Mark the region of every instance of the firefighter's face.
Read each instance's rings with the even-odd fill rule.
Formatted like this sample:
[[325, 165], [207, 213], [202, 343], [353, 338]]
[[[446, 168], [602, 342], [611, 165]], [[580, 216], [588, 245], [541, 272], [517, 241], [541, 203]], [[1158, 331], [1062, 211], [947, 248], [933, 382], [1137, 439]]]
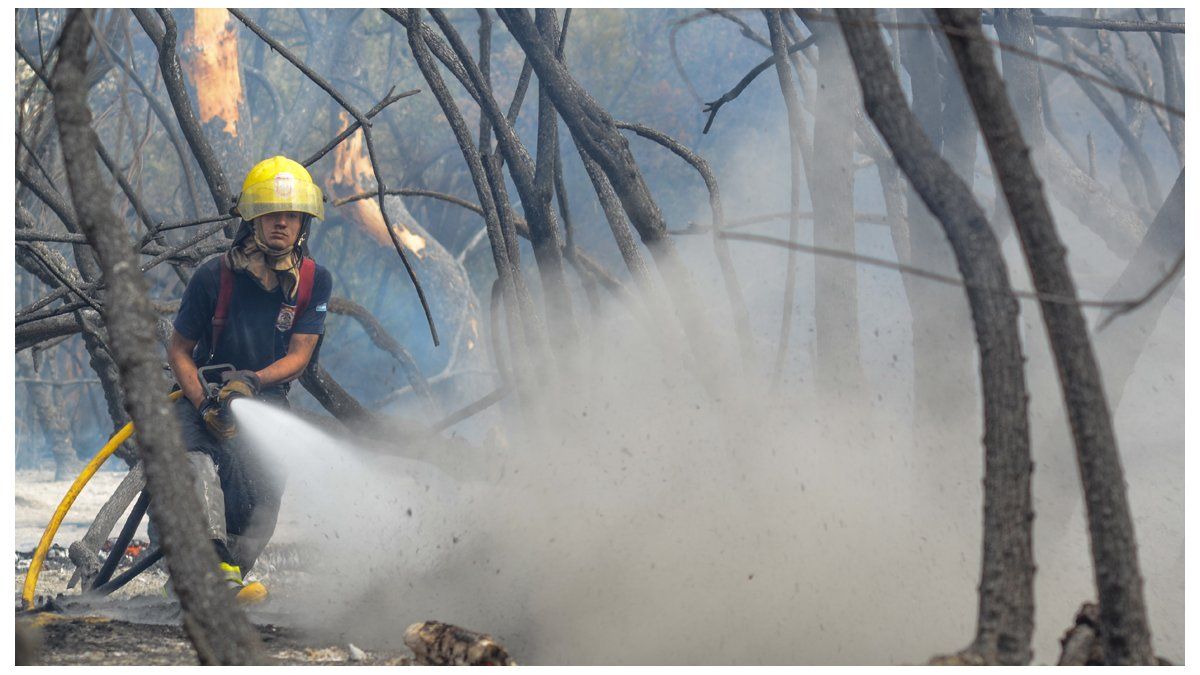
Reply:
[[284, 250], [296, 244], [300, 233], [303, 217], [303, 213], [292, 211], [269, 213], [255, 219], [256, 224], [260, 231], [260, 235], [265, 243], [270, 247], [277, 250]]

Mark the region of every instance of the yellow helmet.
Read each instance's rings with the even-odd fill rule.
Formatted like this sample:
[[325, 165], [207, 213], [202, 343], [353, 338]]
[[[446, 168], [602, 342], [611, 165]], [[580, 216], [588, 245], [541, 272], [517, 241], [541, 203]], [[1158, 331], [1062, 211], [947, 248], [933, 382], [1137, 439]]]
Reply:
[[284, 211], [302, 212], [323, 220], [324, 209], [322, 192], [303, 165], [283, 156], [274, 156], [255, 165], [246, 176], [238, 202], [238, 211], [243, 219], [249, 221], [266, 214]]

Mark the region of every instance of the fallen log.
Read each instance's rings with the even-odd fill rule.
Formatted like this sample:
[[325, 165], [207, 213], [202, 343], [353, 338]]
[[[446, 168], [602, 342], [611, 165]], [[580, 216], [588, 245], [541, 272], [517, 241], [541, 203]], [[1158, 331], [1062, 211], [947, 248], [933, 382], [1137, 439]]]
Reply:
[[411, 624], [404, 633], [404, 643], [414, 652], [416, 665], [517, 665], [504, 648], [489, 635], [473, 632], [453, 625], [435, 621]]

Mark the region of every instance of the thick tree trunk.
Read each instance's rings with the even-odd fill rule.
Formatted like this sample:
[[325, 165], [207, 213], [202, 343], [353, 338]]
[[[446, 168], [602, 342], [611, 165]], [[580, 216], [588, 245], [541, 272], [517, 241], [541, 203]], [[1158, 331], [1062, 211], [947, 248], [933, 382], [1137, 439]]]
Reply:
[[83, 10], [72, 10], [65, 21], [60, 46], [60, 56], [52, 81], [57, 123], [67, 176], [80, 225], [97, 255], [110, 292], [104, 310], [116, 361], [127, 394], [129, 411], [137, 426], [150, 490], [156, 499], [151, 518], [161, 535], [162, 548], [183, 613], [183, 623], [202, 664], [245, 664], [257, 661], [259, 653], [258, 635], [229, 597], [218, 574], [217, 557], [206, 535], [196, 488], [184, 468], [186, 460], [177, 425], [163, 396], [169, 385], [158, 358], [145, 347], [154, 342], [154, 315], [133, 242], [110, 210], [111, 192], [102, 181], [95, 157], [95, 137], [87, 104], [84, 79], [90, 30]]
[[979, 349], [983, 405], [985, 462], [983, 547], [978, 620], [975, 641], [964, 653], [990, 663], [1021, 664], [1029, 662], [1033, 622], [1033, 598], [1032, 513], [1030, 487], [1031, 468], [1025, 380], [1017, 321], [1018, 309], [999, 244], [970, 190], [933, 148], [907, 104], [869, 10], [837, 10], [862, 89], [865, 108], [917, 192], [944, 228], [965, 283]]
[[252, 138], [251, 117], [246, 99], [239, 60], [237, 23], [225, 8], [198, 8], [192, 10], [191, 25], [184, 31], [181, 47], [181, 64], [192, 87], [190, 92], [197, 104], [200, 125], [214, 152], [217, 162], [231, 172], [236, 182], [240, 179], [239, 170], [246, 171], [252, 166], [247, 157], [246, 138]]
[[[847, 251], [856, 251], [853, 193], [854, 179], [853, 164], [855, 107], [854, 84], [845, 43], [835, 24], [821, 21], [810, 21], [809, 26], [816, 38], [819, 55], [817, 74], [820, 95], [815, 102], [813, 156], [821, 158], [822, 168], [810, 177], [813, 212], [813, 240], [815, 246]], [[865, 395], [866, 383], [861, 364], [858, 307], [858, 266], [819, 256], [814, 261], [815, 289], [815, 355], [817, 392], [822, 396], [844, 396], [851, 402]]]
[[[1041, 301], [1041, 309], [1056, 363], [1072, 432], [1085, 495], [1093, 560], [1100, 607], [1100, 626], [1107, 664], [1152, 664], [1154, 660], [1138, 562], [1137, 549], [1121, 463], [1103, 386], [1081, 308], [1073, 302]], [[983, 38], [978, 16], [963, 10], [937, 10], [940, 21], [955, 32], [948, 37], [973, 104], [995, 170], [1000, 180], [1037, 292], [1075, 301], [1076, 289], [1038, 177], [994, 61], [993, 52]]]

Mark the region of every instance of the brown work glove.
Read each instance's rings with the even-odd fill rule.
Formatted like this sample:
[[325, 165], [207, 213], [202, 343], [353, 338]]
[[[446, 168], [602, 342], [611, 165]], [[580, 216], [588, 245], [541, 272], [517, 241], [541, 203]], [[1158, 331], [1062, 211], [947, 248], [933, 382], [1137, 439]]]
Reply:
[[257, 396], [262, 382], [255, 372], [247, 370], [239, 370], [237, 371], [229, 371], [222, 374], [224, 385], [218, 394], [218, 401], [223, 404], [233, 395], [240, 395], [252, 398]]
[[210, 433], [219, 439], [226, 440], [236, 437], [236, 429], [228, 414], [224, 414], [220, 405], [206, 398], [199, 411]]

